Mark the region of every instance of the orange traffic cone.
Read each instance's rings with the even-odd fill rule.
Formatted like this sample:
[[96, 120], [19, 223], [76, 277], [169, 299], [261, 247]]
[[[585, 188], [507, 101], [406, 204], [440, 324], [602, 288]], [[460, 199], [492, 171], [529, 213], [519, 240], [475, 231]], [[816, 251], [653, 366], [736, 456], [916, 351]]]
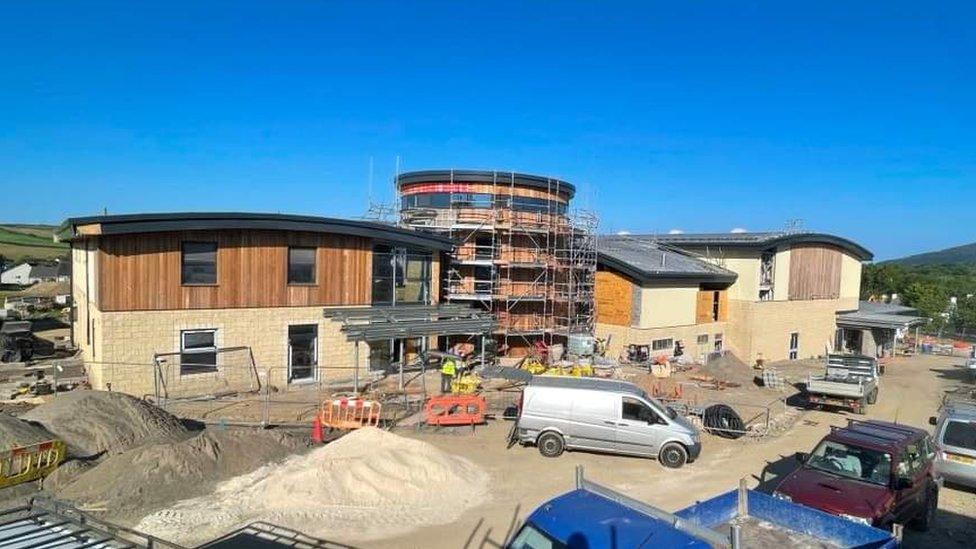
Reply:
[[311, 438], [314, 443], [320, 444], [324, 442], [323, 429], [320, 417], [317, 413], [313, 420], [312, 427]]

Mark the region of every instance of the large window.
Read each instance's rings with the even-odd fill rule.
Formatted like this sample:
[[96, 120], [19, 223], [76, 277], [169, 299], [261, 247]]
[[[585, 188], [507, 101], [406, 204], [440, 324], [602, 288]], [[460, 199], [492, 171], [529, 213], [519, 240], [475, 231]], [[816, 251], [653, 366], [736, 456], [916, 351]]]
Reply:
[[316, 271], [316, 249], [309, 247], [288, 247], [288, 284], [314, 284]]
[[458, 208], [467, 208], [486, 209], [494, 207], [503, 208], [510, 208], [517, 211], [539, 213], [566, 214], [566, 204], [552, 200], [520, 196], [496, 195], [485, 193], [423, 193], [403, 196], [401, 200], [401, 209], [424, 208], [444, 209], [453, 207]]
[[183, 285], [212, 285], [217, 283], [217, 242], [192, 242], [188, 241], [182, 243], [181, 264], [181, 280]]
[[673, 346], [673, 338], [668, 338], [666, 339], [660, 339], [652, 341], [652, 350], [655, 351], [671, 349]]
[[372, 303], [378, 305], [415, 304], [431, 304], [431, 253], [421, 252], [384, 245], [375, 245], [373, 251]]
[[184, 375], [213, 372], [217, 371], [216, 329], [206, 329], [204, 330], [186, 330], [181, 332], [180, 367], [180, 374]]
[[318, 325], [312, 324], [310, 325], [293, 325], [288, 327], [289, 381], [298, 381], [315, 379], [317, 360], [317, 337]]

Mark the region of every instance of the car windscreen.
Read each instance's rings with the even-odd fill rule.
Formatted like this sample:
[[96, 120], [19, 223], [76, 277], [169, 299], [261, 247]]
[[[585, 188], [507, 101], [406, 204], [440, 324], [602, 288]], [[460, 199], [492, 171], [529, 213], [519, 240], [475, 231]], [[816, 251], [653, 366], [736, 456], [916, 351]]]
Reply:
[[941, 441], [944, 445], [973, 450], [976, 450], [976, 423], [965, 421], [950, 420], [947, 424]]
[[509, 549], [563, 549], [567, 546], [553, 539], [530, 522], [525, 524], [512, 541], [507, 547]]
[[646, 391], [641, 390], [639, 394], [646, 401], [652, 404], [652, 405], [657, 411], [665, 413], [669, 419], [674, 420], [677, 416], [677, 412], [666, 404], [657, 399], [652, 397], [646, 393]]
[[890, 454], [875, 450], [848, 445], [840, 442], [826, 440], [821, 442], [810, 456], [805, 465], [810, 468], [840, 476], [886, 486], [890, 481], [892, 459]]

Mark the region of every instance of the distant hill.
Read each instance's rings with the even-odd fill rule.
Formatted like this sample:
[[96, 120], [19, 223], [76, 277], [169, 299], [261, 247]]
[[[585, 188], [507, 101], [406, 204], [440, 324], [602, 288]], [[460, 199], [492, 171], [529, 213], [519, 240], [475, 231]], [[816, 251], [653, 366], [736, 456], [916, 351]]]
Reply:
[[961, 265], [976, 264], [976, 242], [969, 244], [948, 248], [942, 250], [913, 255], [898, 259], [887, 261], [884, 263], [892, 263], [907, 266], [948, 265]]
[[68, 246], [63, 243], [53, 242], [53, 234], [56, 227], [48, 225], [0, 224], [0, 256], [10, 261], [18, 262], [27, 259], [51, 259], [68, 254]]

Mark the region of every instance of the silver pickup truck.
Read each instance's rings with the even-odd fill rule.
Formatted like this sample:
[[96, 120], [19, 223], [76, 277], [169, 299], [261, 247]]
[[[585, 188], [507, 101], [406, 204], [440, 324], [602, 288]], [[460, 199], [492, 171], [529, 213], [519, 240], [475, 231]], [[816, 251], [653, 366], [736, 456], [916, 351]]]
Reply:
[[807, 402], [814, 406], [831, 406], [848, 408], [859, 414], [864, 414], [868, 404], [874, 404], [877, 400], [879, 388], [877, 359], [865, 355], [843, 354], [828, 354], [826, 362], [826, 372], [820, 375], [810, 375], [805, 388]]

